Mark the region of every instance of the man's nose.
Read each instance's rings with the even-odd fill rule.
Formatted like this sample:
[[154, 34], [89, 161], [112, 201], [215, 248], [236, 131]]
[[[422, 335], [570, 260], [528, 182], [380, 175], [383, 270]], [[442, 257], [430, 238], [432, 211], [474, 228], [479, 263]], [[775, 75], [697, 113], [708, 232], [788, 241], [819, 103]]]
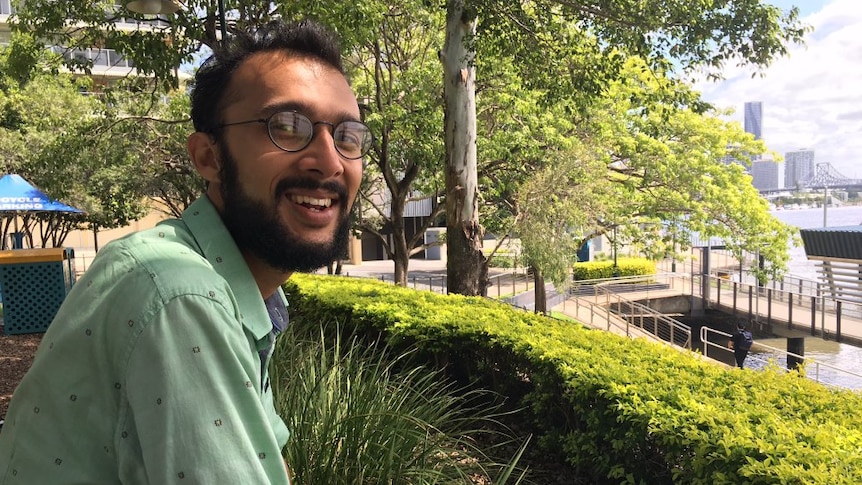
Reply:
[[320, 178], [326, 179], [336, 177], [340, 175], [344, 172], [344, 160], [336, 149], [332, 133], [333, 127], [327, 123], [316, 123], [313, 138], [309, 144], [301, 153], [302, 156], [300, 168], [307, 171], [316, 172]]

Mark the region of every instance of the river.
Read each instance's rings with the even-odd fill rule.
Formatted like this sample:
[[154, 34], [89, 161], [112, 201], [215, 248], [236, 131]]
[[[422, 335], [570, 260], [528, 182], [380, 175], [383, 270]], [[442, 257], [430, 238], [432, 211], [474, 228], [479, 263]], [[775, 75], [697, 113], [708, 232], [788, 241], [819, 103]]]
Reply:
[[[805, 339], [805, 357], [858, 374], [862, 374], [862, 348], [811, 337]], [[813, 208], [811, 209], [777, 210], [771, 212], [781, 221], [804, 229], [824, 227], [824, 208]], [[834, 227], [858, 225], [862, 222], [862, 206], [829, 207], [826, 212], [826, 227]], [[803, 246], [790, 248], [791, 260], [789, 264], [788, 273], [794, 276], [811, 279], [817, 279], [816, 262], [807, 260]], [[822, 367], [819, 369], [821, 381], [847, 388], [862, 390], [862, 378]], [[781, 349], [786, 350], [786, 339], [763, 339], [761, 343]], [[751, 359], [745, 363], [747, 367], [759, 367], [763, 364]], [[784, 368], [787, 362], [782, 358], [776, 363]], [[815, 369], [809, 365], [808, 372], [813, 373]]]
[[[811, 209], [777, 210], [770, 212], [778, 219], [788, 224], [804, 229], [823, 227], [824, 212], [822, 208], [813, 208]], [[826, 227], [832, 227], [849, 226], [862, 224], [862, 205], [855, 206], [829, 207], [826, 212]], [[807, 259], [804, 249], [801, 245], [790, 249], [791, 260], [789, 264], [788, 274], [809, 279], [816, 279], [816, 263]]]

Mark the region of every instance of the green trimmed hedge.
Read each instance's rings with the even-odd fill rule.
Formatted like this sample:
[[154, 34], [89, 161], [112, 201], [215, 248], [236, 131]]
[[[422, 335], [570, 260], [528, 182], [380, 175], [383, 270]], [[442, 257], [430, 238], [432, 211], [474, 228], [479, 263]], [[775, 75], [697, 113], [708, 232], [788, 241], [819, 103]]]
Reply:
[[615, 276], [625, 277], [634, 276], [651, 275], [656, 273], [656, 262], [642, 258], [618, 258], [617, 263], [618, 275], [614, 275], [614, 261], [606, 261], [580, 262], [574, 264], [573, 271], [573, 279], [577, 281], [611, 278]]
[[291, 319], [301, 327], [316, 327], [319, 322], [338, 322], [396, 346], [413, 347], [430, 363], [445, 367], [454, 377], [492, 388], [527, 408], [525, 418], [546, 453], [561, 453], [566, 461], [597, 483], [665, 484], [862, 484], [862, 394], [830, 389], [797, 375], [773, 370], [758, 371], [730, 369], [658, 343], [629, 339], [513, 309], [501, 303], [477, 297], [448, 296], [402, 288], [371, 280], [328, 276], [294, 275], [285, 286], [291, 305]]

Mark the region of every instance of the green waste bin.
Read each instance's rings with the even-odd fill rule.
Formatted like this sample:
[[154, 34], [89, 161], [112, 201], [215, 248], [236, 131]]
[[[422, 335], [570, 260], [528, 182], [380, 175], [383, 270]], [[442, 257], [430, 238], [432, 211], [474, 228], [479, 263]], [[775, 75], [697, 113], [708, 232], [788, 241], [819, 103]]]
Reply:
[[4, 334], [40, 333], [46, 331], [62, 303], [75, 281], [74, 251], [70, 248], [45, 248], [43, 249], [21, 249], [0, 251], [0, 289], [2, 293]]

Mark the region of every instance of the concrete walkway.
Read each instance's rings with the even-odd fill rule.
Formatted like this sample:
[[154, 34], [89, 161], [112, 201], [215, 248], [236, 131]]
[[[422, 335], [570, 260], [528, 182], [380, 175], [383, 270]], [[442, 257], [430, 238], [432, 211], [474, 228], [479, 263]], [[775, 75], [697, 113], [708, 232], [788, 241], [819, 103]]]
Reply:
[[[762, 289], [759, 298], [755, 288], [751, 301], [751, 319], [754, 325], [771, 326], [771, 331], [780, 336], [812, 337], [810, 297], [795, 296], [791, 306], [789, 294], [772, 291], [772, 302], [769, 301], [769, 292]], [[411, 259], [408, 268], [408, 286], [416, 289], [444, 292], [446, 272], [445, 261]], [[524, 269], [517, 269], [518, 277], [514, 281], [507, 276], [504, 280], [500, 275], [511, 275], [511, 270], [492, 268], [489, 272], [492, 280], [487, 295], [498, 298], [529, 291], [533, 288], [532, 278], [522, 274]], [[733, 308], [733, 292], [725, 281], [721, 292], [717, 291], [713, 278], [709, 306], [745, 318], [749, 319], [749, 301], [747, 285], [738, 284], [736, 312]], [[702, 288], [685, 273], [676, 273], [670, 288], [646, 295], [638, 294], [625, 295], [625, 299], [636, 300], [681, 295], [693, 295], [700, 298]], [[391, 281], [394, 273], [394, 262], [390, 260], [380, 261], [365, 261], [358, 265], [344, 264], [341, 273], [346, 276], [369, 277]], [[841, 342], [862, 347], [862, 309], [844, 306], [840, 320]], [[831, 304], [827, 301], [827, 312], [818, 309], [815, 313], [815, 337], [836, 340], [839, 322]], [[586, 324], [595, 321], [596, 311], [583, 302], [578, 303], [572, 298], [553, 306], [552, 310], [564, 313]], [[609, 330], [619, 334], [621, 326], [611, 324]], [[608, 327], [606, 320], [601, 325]], [[327, 273], [325, 269], [318, 273]]]

